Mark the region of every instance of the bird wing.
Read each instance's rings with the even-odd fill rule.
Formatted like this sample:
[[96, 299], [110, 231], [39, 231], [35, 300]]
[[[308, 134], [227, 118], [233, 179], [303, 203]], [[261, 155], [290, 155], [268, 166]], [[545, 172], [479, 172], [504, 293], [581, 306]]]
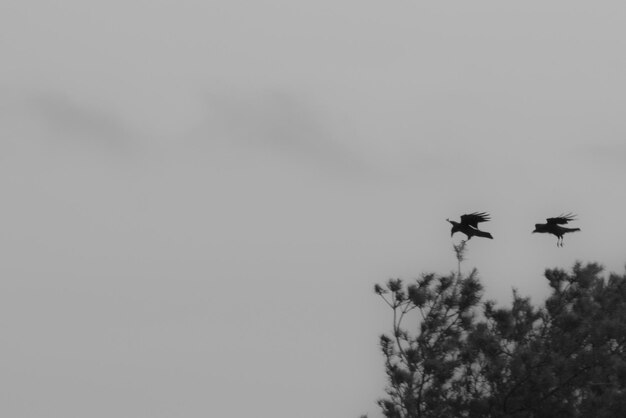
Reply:
[[461, 223], [472, 226], [472, 227], [477, 228], [478, 223], [488, 221], [490, 220], [490, 215], [485, 212], [476, 212], [469, 214], [465, 214], [461, 216]]
[[570, 221], [572, 221], [576, 219], [574, 214], [570, 213], [566, 214], [562, 214], [557, 217], [552, 218], [548, 218], [546, 219], [548, 224], [554, 225], [561, 224], [566, 224]]

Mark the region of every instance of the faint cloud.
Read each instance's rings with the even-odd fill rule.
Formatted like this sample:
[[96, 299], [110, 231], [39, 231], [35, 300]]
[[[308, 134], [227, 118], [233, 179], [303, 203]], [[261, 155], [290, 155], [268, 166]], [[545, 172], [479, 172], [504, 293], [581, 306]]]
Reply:
[[576, 152], [579, 157], [588, 160], [590, 159], [597, 163], [618, 164], [623, 167], [625, 155], [626, 157], [626, 143], [622, 142], [605, 143], [599, 142], [595, 142], [579, 147]]
[[37, 95], [30, 100], [30, 106], [34, 115], [41, 124], [43, 128], [47, 130], [57, 138], [68, 141], [90, 144], [118, 150], [126, 145], [129, 138], [129, 129], [122, 119], [111, 110], [87, 101], [69, 97], [60, 93], [47, 93]]
[[1, 88], [2, 96], [0, 103], [2, 131], [9, 142], [12, 141], [12, 148], [24, 147], [28, 149], [51, 148], [60, 148], [69, 147], [76, 150], [83, 148], [108, 152], [127, 151], [132, 136], [131, 131], [125, 120], [110, 107], [103, 103], [98, 103], [98, 99], [71, 96], [62, 92], [21, 89], [13, 89]]
[[343, 131], [331, 115], [305, 98], [285, 90], [245, 91], [232, 91], [211, 92], [207, 97], [211, 136], [217, 135], [224, 139], [231, 145], [238, 145], [275, 155], [288, 157], [304, 163], [309, 163], [322, 168], [349, 171], [368, 171], [372, 168], [365, 163], [355, 149], [348, 147], [342, 139]]

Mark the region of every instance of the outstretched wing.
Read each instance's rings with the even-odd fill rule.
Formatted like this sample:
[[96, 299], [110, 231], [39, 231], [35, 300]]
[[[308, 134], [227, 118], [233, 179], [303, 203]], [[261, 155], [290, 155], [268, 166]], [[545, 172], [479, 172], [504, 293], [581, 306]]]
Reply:
[[472, 226], [472, 227], [477, 228], [478, 223], [488, 221], [490, 220], [490, 215], [485, 212], [476, 212], [469, 214], [465, 214], [461, 216], [461, 223]]
[[574, 214], [570, 213], [566, 214], [562, 214], [557, 217], [552, 218], [548, 218], [546, 219], [548, 224], [554, 225], [561, 224], [566, 224], [570, 221], [572, 221], [576, 219]]

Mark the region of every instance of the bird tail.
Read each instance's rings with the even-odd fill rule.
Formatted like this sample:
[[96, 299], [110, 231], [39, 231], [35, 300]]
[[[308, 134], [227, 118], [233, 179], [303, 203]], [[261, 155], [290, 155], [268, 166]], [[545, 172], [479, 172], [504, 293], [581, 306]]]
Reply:
[[486, 238], [493, 239], [492, 235], [488, 232], [477, 230], [475, 231], [475, 235]]

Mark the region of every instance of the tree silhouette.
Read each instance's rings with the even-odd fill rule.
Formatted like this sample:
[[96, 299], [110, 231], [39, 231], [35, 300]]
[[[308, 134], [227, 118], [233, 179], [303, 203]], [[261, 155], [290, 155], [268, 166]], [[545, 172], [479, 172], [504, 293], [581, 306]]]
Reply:
[[[475, 269], [466, 278], [460, 275], [438, 276], [431, 274], [424, 275], [406, 287], [400, 279], [390, 279], [384, 287], [376, 285], [375, 292], [380, 295], [393, 311], [393, 332], [391, 336], [385, 335], [380, 336], [380, 345], [385, 358], [385, 363], [388, 380], [387, 397], [378, 402], [386, 416], [391, 418], [410, 417], [432, 417], [453, 416], [458, 406], [466, 402], [467, 394], [460, 389], [464, 384], [465, 374], [459, 372], [468, 361], [467, 355], [473, 355], [467, 346], [468, 335], [472, 332], [475, 308], [481, 297], [482, 287], [478, 281]], [[462, 251], [456, 251], [460, 262], [462, 258]], [[414, 313], [418, 318], [407, 318]]]
[[[601, 276], [602, 268], [593, 262], [584, 266], [577, 262], [569, 274], [559, 269], [547, 270], [545, 275], [551, 287], [551, 294], [541, 309], [532, 308], [529, 301], [515, 295], [512, 309], [486, 310], [487, 321], [491, 324], [496, 336], [502, 335], [511, 349], [507, 358], [501, 355], [491, 358], [491, 362], [502, 364], [502, 374], [509, 377], [500, 383], [497, 400], [503, 412], [509, 415], [525, 413], [535, 417], [553, 417], [557, 416], [580, 417], [613, 417], [621, 415], [618, 411], [626, 406], [626, 277], [613, 274], [606, 280]], [[519, 332], [508, 332], [512, 327]]]
[[375, 290], [392, 310], [392, 334], [380, 336], [380, 346], [384, 356], [387, 379], [386, 397], [377, 401], [387, 418], [445, 417], [612, 417], [621, 416], [626, 407], [626, 276], [610, 275], [606, 280], [599, 265], [577, 263], [569, 273], [559, 269], [549, 269], [544, 273], [552, 292], [540, 308], [514, 291], [511, 307], [496, 307], [494, 300], [481, 303], [482, 289], [475, 269], [463, 276], [460, 269], [464, 248], [455, 247], [459, 268], [457, 273], [446, 276], [426, 274], [406, 286], [401, 279], [391, 279], [384, 286], [376, 285]]

